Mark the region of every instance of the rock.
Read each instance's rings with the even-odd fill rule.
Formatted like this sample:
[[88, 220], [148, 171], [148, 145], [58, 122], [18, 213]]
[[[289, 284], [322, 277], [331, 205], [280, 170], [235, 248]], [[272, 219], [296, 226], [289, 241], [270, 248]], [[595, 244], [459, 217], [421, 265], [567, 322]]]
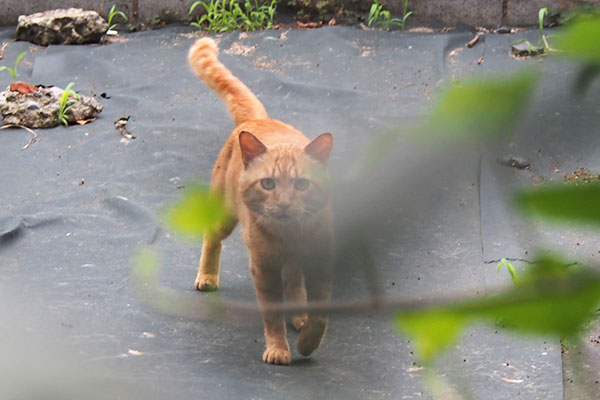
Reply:
[[[58, 118], [60, 105], [60, 101], [63, 90], [57, 87], [45, 88], [40, 87], [35, 91], [31, 93], [22, 93], [8, 89], [0, 93], [0, 114], [6, 124], [13, 124], [25, 126], [31, 128], [50, 128], [59, 125]], [[103, 110], [103, 106], [93, 98], [81, 95], [79, 95], [79, 100], [72, 98], [72, 104], [67, 113], [67, 118], [69, 123], [74, 123], [78, 121], [93, 119]]]
[[37, 13], [25, 16], [23, 15], [19, 16], [16, 34], [16, 39], [31, 42], [39, 45], [60, 44], [77, 44], [94, 43], [99, 42], [102, 37], [108, 29], [108, 24], [97, 12], [74, 8], [60, 9]]
[[513, 55], [517, 57], [521, 57], [534, 56], [539, 55], [544, 53], [544, 47], [534, 45], [527, 41], [513, 44], [511, 50]]
[[511, 167], [519, 169], [530, 169], [530, 165], [529, 163], [525, 158], [516, 156], [514, 156], [510, 155], [505, 157], [498, 160], [497, 159], [498, 163], [504, 166]]

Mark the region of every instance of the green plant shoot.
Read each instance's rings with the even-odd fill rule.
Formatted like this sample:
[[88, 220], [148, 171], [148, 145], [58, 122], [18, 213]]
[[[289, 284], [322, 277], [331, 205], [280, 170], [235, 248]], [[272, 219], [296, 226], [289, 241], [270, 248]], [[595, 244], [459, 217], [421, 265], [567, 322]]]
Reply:
[[221, 33], [241, 29], [247, 31], [254, 31], [260, 29], [270, 29], [272, 28], [277, 5], [277, 0], [273, 0], [269, 3], [259, 4], [258, 0], [246, 0], [242, 9], [237, 0], [210, 0], [209, 2], [205, 1], [195, 1], [190, 8], [189, 13], [191, 15], [197, 7], [202, 6], [204, 10], [203, 14], [195, 21], [190, 24], [199, 29], [206, 29], [211, 33]]
[[384, 9], [385, 4], [378, 1], [380, 0], [373, 0], [369, 13], [367, 22], [369, 27], [374, 26], [381, 26], [383, 29], [388, 30], [393, 27], [397, 26], [404, 30], [405, 23], [409, 16], [412, 15], [412, 11], [408, 13], [408, 0], [403, 0], [403, 14], [402, 18], [392, 18], [390, 11]]
[[544, 7], [545, 8], [541, 8], [538, 12], [538, 20], [540, 40], [543, 43], [539, 43], [538, 46], [548, 50], [551, 50], [546, 37], [544, 33], [544, 20], [546, 15], [547, 17], [548, 13], [548, 9]]
[[113, 20], [115, 16], [120, 16], [123, 20], [123, 22], [127, 22], [128, 18], [124, 12], [116, 9], [116, 5], [113, 5], [110, 10], [109, 12], [108, 19], [109, 30], [113, 30], [117, 25], [118, 24], [113, 24]]
[[5, 66], [0, 66], [0, 71], [7, 70], [11, 75], [14, 81], [18, 80], [17, 79], [18, 72], [17, 71], [18, 65], [27, 52], [26, 51], [21, 53], [17, 56], [15, 63], [14, 68], [12, 68]]
[[519, 276], [515, 268], [509, 261], [504, 258], [503, 257], [497, 267], [497, 271], [501, 271], [500, 270], [503, 265], [508, 271], [515, 286], [519, 284], [519, 280], [520, 280]]
[[57, 119], [59, 123], [65, 126], [69, 126], [69, 120], [67, 114], [70, 109], [75, 102], [80, 100], [79, 95], [75, 91], [71, 89], [73, 85], [73, 82], [70, 82], [65, 89], [62, 94], [60, 99]]

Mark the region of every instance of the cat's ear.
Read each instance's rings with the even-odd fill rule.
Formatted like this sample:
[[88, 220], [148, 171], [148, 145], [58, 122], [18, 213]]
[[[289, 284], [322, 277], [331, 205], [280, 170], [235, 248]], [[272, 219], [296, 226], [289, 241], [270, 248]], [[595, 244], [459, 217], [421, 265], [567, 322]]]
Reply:
[[242, 131], [239, 135], [239, 141], [241, 149], [243, 163], [245, 168], [249, 168], [248, 167], [252, 161], [264, 153], [267, 149], [265, 145], [257, 138], [251, 133], [246, 131]]
[[331, 133], [323, 133], [313, 140], [304, 148], [304, 152], [312, 158], [324, 164], [327, 164], [332, 147], [333, 143], [333, 138]]

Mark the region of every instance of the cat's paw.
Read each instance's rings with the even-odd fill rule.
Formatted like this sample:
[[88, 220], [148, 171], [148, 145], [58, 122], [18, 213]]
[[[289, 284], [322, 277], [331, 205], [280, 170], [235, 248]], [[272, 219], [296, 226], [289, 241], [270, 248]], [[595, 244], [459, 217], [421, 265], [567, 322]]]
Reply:
[[293, 315], [292, 320], [292, 324], [297, 331], [301, 331], [301, 330], [305, 325], [308, 319], [308, 317], [307, 313], [301, 313], [303, 314], [299, 314]]
[[327, 325], [327, 319], [317, 319], [313, 318], [308, 320], [300, 333], [297, 344], [298, 352], [303, 356], [309, 356], [319, 345], [325, 333]]
[[219, 282], [218, 277], [219, 276], [207, 274], [203, 274], [196, 277], [195, 286], [197, 290], [202, 291], [214, 291], [218, 289]]
[[263, 361], [267, 363], [273, 364], [284, 365], [289, 365], [291, 361], [291, 353], [289, 349], [277, 348], [278, 347], [273, 347], [266, 350], [263, 355]]

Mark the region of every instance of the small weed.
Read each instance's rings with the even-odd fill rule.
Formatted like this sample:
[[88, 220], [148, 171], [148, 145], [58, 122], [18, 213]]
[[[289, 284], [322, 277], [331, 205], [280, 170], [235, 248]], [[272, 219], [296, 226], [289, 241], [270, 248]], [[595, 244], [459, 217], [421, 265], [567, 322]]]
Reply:
[[[515, 40], [513, 44], [525, 43], [523, 44], [526, 45], [525, 50], [526, 55], [532, 56], [536, 55], [543, 54], [548, 51], [553, 51], [548, 42], [547, 37], [544, 32], [544, 20], [548, 13], [548, 8], [541, 8], [538, 12], [539, 37], [537, 45], [535, 45], [523, 38]], [[513, 49], [514, 52], [514, 46]]]
[[245, 0], [243, 7], [239, 4], [237, 0], [210, 0], [209, 2], [201, 1], [195, 1], [190, 8], [189, 12], [190, 16], [198, 6], [202, 6], [205, 12], [200, 16], [196, 22], [192, 22], [191, 25], [199, 29], [205, 28], [211, 33], [218, 33], [232, 31], [240, 29], [247, 31], [254, 31], [258, 29], [272, 29], [274, 18], [277, 6], [277, 0], [273, 0], [269, 3], [259, 4], [259, 0]]
[[113, 24], [113, 20], [115, 16], [119, 16], [124, 20], [121, 22], [127, 22], [128, 18], [124, 12], [116, 9], [116, 5], [113, 5], [110, 10], [109, 12], [108, 19], [109, 30], [113, 30], [117, 25], [118, 24]]
[[26, 51], [21, 53], [17, 56], [15, 63], [14, 68], [12, 68], [5, 66], [0, 66], [0, 71], [6, 70], [10, 73], [13, 78], [13, 82], [17, 80], [17, 69], [18, 65], [21, 60], [26, 54], [27, 53]]
[[73, 85], [73, 82], [70, 82], [62, 93], [59, 105], [59, 110], [57, 118], [57, 121], [67, 127], [69, 124], [67, 113], [75, 102], [80, 100], [79, 95], [75, 91], [71, 89]]
[[509, 261], [504, 258], [503, 257], [498, 265], [497, 270], [500, 271], [501, 267], [505, 266], [508, 271], [510, 275], [514, 285], [517, 286], [519, 283], [520, 279], [518, 274], [515, 268]]
[[368, 21], [368, 26], [379, 26], [383, 29], [388, 30], [396, 25], [404, 31], [405, 23], [409, 16], [413, 14], [413, 12], [408, 10], [408, 0], [403, 0], [403, 14], [402, 18], [392, 18], [390, 11], [384, 9], [385, 4], [378, 1], [380, 0], [374, 0], [369, 12]]

